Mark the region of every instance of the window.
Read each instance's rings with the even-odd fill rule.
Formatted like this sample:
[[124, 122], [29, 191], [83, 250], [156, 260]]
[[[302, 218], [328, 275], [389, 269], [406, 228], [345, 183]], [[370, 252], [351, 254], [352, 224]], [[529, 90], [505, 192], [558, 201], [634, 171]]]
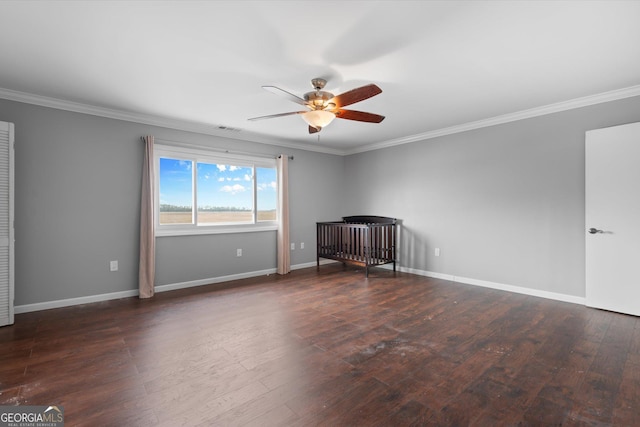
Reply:
[[199, 150], [155, 144], [155, 159], [157, 171], [156, 194], [156, 235], [197, 234], [265, 230], [276, 228], [277, 177], [275, 159], [235, 156]]

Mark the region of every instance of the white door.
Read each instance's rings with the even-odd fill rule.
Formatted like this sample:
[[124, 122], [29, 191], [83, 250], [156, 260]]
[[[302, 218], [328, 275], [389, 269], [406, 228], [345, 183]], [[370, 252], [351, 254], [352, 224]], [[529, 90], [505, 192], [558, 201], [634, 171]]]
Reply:
[[592, 307], [640, 316], [640, 122], [586, 132], [585, 146], [586, 150], [585, 179], [586, 193], [586, 305]]
[[14, 261], [14, 230], [13, 226], [14, 200], [14, 173], [13, 169], [14, 159], [14, 128], [12, 123], [0, 122], [0, 326], [14, 324]]

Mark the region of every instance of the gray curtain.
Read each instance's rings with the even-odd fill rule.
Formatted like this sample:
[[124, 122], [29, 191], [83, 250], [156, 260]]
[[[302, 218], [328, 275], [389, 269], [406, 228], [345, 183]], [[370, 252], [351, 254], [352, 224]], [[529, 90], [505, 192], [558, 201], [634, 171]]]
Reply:
[[146, 136], [142, 138], [145, 144], [145, 148], [142, 180], [141, 203], [140, 232], [139, 284], [139, 298], [151, 298], [154, 294], [155, 266], [155, 243], [154, 220], [154, 191], [155, 179], [154, 156], [153, 152], [154, 146], [154, 136]]
[[277, 274], [286, 274], [291, 271], [290, 258], [289, 213], [288, 186], [288, 155], [280, 155], [277, 160], [278, 190], [278, 203], [277, 210], [279, 215], [278, 219], [277, 242]]

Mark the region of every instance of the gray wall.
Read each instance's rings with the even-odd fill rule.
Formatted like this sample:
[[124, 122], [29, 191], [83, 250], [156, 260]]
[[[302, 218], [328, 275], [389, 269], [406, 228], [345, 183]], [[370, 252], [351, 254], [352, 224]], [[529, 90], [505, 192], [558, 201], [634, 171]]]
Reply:
[[[261, 154], [291, 154], [296, 158], [290, 163], [291, 239], [295, 242], [306, 242], [305, 249], [292, 252], [292, 265], [315, 261], [315, 222], [339, 217], [344, 165], [343, 157], [227, 139], [75, 113], [0, 99], [0, 120], [16, 123], [16, 176], [15, 219], [16, 237], [15, 284], [16, 306], [137, 289], [140, 184], [143, 150], [139, 137], [151, 133], [155, 138]], [[156, 286], [254, 272], [275, 267], [275, 232], [261, 232], [199, 236], [162, 237], [157, 240], [157, 267]], [[119, 260], [119, 272], [109, 272], [109, 260]], [[235, 257], [235, 248], [243, 248], [243, 258]]]
[[[519, 121], [350, 156], [345, 160], [347, 197], [343, 214], [367, 214], [392, 216], [402, 220], [401, 266], [408, 268], [574, 296], [583, 297], [585, 292], [584, 151], [584, 137], [587, 130], [640, 121], [640, 97], [627, 99]], [[435, 247], [442, 249], [439, 258], [434, 255]]]
[[[139, 202], [142, 154], [141, 135], [152, 134], [161, 139], [262, 154], [291, 154], [296, 158], [290, 163], [291, 239], [296, 245], [291, 264], [298, 265], [315, 261], [315, 222], [339, 219], [342, 215], [363, 214], [395, 216], [403, 221], [401, 265], [409, 268], [575, 296], [584, 297], [584, 134], [586, 130], [640, 121], [640, 97], [636, 97], [375, 151], [343, 157], [227, 139], [0, 100], [0, 119], [16, 124], [16, 306], [131, 290], [137, 287]], [[158, 238], [156, 286], [275, 269], [275, 232]], [[118, 259], [119, 272], [110, 272], [108, 261]], [[235, 257], [235, 248], [243, 248], [243, 258]], [[433, 248], [441, 248], [441, 257], [434, 257]]]

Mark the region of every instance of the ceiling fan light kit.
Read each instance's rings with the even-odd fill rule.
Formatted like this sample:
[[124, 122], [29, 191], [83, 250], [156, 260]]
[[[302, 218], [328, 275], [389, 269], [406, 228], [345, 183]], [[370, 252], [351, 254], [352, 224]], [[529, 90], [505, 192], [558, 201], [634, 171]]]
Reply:
[[357, 88], [336, 96], [329, 92], [322, 90], [327, 83], [325, 79], [316, 78], [311, 81], [314, 90], [304, 94], [304, 99], [274, 86], [262, 86], [267, 90], [286, 97], [290, 100], [307, 107], [310, 111], [300, 111], [250, 118], [253, 121], [270, 118], [281, 117], [291, 115], [301, 115], [302, 119], [309, 125], [309, 134], [316, 133], [331, 123], [336, 117], [349, 120], [372, 123], [380, 123], [385, 117], [377, 114], [343, 109], [342, 107], [370, 98], [382, 92], [378, 86], [371, 84]]
[[319, 130], [331, 123], [336, 116], [335, 114], [329, 111], [323, 110], [311, 110], [313, 111], [306, 112], [301, 115], [302, 119], [309, 125]]

